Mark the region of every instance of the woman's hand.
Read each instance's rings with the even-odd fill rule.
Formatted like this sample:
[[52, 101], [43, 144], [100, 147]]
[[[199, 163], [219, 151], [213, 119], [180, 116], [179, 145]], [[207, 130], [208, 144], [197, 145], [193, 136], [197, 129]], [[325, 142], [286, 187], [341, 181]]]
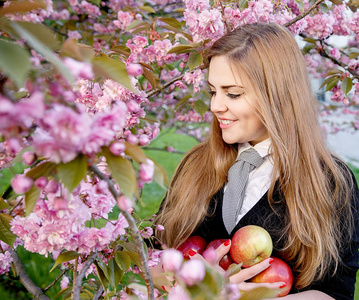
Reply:
[[[273, 260], [269, 258], [251, 267], [243, 269], [239, 272], [229, 277], [230, 282], [233, 283], [238, 284], [239, 289], [243, 291], [248, 291], [257, 287], [265, 287], [273, 289], [278, 289], [282, 288], [286, 286], [286, 282], [264, 283], [258, 283], [246, 282], [250, 279], [261, 272], [269, 267]], [[225, 275], [225, 271], [219, 266], [219, 262], [223, 257], [224, 255], [228, 254], [232, 241], [228, 240], [220, 245], [213, 253], [209, 254], [204, 253], [204, 258], [208, 260], [212, 264], [216, 265], [218, 270]], [[189, 257], [193, 258], [201, 258], [200, 254], [196, 254]]]

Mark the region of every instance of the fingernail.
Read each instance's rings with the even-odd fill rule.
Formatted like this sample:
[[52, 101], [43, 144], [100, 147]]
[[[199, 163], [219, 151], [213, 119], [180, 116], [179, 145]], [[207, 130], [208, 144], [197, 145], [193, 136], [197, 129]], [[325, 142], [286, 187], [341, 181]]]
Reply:
[[269, 264], [272, 264], [274, 260], [275, 259], [271, 258], [269, 260]]
[[224, 242], [224, 246], [228, 246], [230, 244], [231, 240], [229, 238], [228, 240]]
[[284, 288], [287, 284], [285, 283], [281, 285], [280, 288]]
[[193, 256], [197, 253], [195, 251], [191, 250], [190, 249], [189, 254], [191, 256]]
[[164, 286], [161, 286], [163, 290], [166, 290]]

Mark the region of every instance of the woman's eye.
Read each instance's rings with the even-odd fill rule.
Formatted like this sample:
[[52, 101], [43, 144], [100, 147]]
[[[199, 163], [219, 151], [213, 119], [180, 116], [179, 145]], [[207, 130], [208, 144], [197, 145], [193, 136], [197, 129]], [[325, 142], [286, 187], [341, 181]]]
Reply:
[[209, 90], [209, 94], [212, 96], [213, 96], [217, 93], [216, 92], [211, 90], [210, 92]]
[[238, 94], [234, 94], [229, 93], [225, 94], [228, 95], [226, 96], [232, 99], [234, 99], [238, 98], [244, 94], [242, 93]]

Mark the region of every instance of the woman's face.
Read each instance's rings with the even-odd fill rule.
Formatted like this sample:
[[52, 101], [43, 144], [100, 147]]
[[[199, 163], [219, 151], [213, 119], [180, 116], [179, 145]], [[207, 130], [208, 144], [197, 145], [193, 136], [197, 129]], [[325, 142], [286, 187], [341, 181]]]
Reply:
[[241, 79], [233, 73], [228, 60], [225, 56], [216, 56], [211, 59], [209, 70], [208, 82], [212, 96], [211, 101], [211, 110], [218, 119], [222, 133], [223, 140], [228, 144], [249, 142], [250, 144], [254, 145], [268, 138], [268, 133], [265, 127], [256, 114], [253, 104], [256, 101], [253, 89], [248, 86], [248, 83], [241, 81]]

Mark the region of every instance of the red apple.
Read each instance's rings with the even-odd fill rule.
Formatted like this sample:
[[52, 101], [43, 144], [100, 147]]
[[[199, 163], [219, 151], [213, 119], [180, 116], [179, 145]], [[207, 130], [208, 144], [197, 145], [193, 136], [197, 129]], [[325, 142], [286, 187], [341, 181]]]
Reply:
[[248, 225], [239, 229], [233, 236], [231, 242], [230, 255], [234, 262], [238, 264], [243, 263], [242, 267], [246, 268], [258, 263], [267, 258], [269, 258], [272, 252], [273, 248], [272, 240], [268, 232], [263, 228], [259, 226], [253, 225]]
[[185, 258], [189, 259], [190, 258], [189, 253], [191, 250], [197, 253], [202, 254], [202, 253], [205, 249], [207, 245], [206, 241], [201, 237], [199, 236], [191, 236], [176, 249], [181, 252]]
[[272, 257], [273, 261], [269, 267], [254, 277], [250, 279], [251, 282], [260, 283], [286, 282], [286, 286], [281, 289], [280, 297], [287, 295], [291, 289], [293, 282], [293, 275], [291, 270], [287, 263], [282, 260], [278, 258]]
[[[230, 265], [234, 262], [228, 253], [219, 261], [219, 265], [223, 268], [221, 269], [227, 270]], [[207, 245], [206, 250], [211, 248], [215, 250], [228, 239], [217, 239], [212, 241]]]

